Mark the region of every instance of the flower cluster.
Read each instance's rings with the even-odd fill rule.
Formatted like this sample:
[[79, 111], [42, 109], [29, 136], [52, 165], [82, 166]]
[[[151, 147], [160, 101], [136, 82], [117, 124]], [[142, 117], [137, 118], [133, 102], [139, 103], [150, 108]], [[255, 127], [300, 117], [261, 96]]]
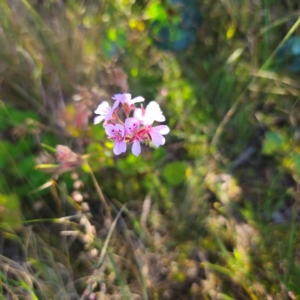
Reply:
[[[117, 155], [126, 152], [127, 143], [132, 144], [132, 153], [137, 156], [141, 153], [141, 147], [140, 143], [146, 143], [151, 140], [156, 148], [165, 143], [165, 138], [162, 136], [169, 133], [169, 127], [165, 125], [153, 126], [154, 121], [161, 122], [166, 121], [157, 102], [151, 101], [145, 109], [142, 104], [140, 108], [135, 107], [135, 103], [143, 102], [144, 98], [140, 96], [132, 99], [130, 94], [124, 93], [126, 94], [117, 94], [112, 98], [114, 101], [112, 108], [106, 100], [100, 104], [94, 112], [100, 116], [95, 117], [94, 124], [98, 124], [104, 121], [104, 126], [106, 133], [114, 142], [114, 154]], [[121, 114], [126, 117], [124, 123], [120, 118]]]

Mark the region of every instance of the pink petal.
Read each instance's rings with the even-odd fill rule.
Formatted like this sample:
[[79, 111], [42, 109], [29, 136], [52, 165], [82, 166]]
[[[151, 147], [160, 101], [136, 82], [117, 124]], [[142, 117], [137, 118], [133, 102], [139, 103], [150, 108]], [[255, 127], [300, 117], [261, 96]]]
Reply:
[[152, 101], [147, 105], [146, 110], [146, 111], [153, 114], [153, 113], [160, 114], [158, 113], [162, 114], [162, 112], [160, 108], [158, 103], [154, 101]]
[[126, 101], [127, 102], [131, 100], [131, 94], [127, 93], [123, 93], [125, 94], [115, 94], [113, 98], [111, 98], [115, 100], [119, 103], [121, 102], [123, 105]]
[[121, 101], [117, 100], [116, 100], [113, 105], [111, 111], [114, 111], [119, 105]]
[[158, 103], [154, 101], [151, 101], [146, 108], [146, 112], [148, 116], [152, 118], [156, 121], [161, 122], [165, 121], [165, 117], [163, 116], [162, 112]]
[[153, 101], [151, 101], [147, 106], [145, 110], [141, 109], [136, 109], [134, 113], [134, 117], [138, 119], [142, 124], [147, 126], [152, 125], [154, 121], [162, 122], [165, 121], [165, 117], [164, 117], [160, 108], [157, 102]]
[[106, 115], [110, 110], [111, 109], [108, 103], [108, 102], [105, 101], [101, 103], [94, 112], [96, 113], [94, 114]]
[[165, 135], [169, 133], [170, 131], [169, 127], [165, 125], [161, 125], [153, 127], [151, 129], [152, 132], [159, 133]]
[[164, 144], [165, 143], [165, 139], [162, 134], [166, 134], [169, 133], [170, 130], [168, 126], [164, 125], [158, 125], [160, 126], [151, 127], [147, 128], [152, 140], [153, 144], [157, 147]]
[[141, 153], [141, 149], [140, 142], [136, 140], [133, 142], [132, 149], [132, 153], [136, 156], [137, 156]]
[[113, 151], [115, 155], [118, 155], [124, 152], [126, 152], [126, 143], [124, 140], [120, 142], [116, 141], [115, 141], [114, 145], [114, 149]]
[[143, 97], [139, 96], [137, 97], [136, 97], [130, 100], [130, 102], [131, 104], [139, 102], [143, 102], [145, 99]]
[[111, 119], [112, 115], [112, 112], [110, 113], [105, 116], [105, 120], [107, 121]]
[[115, 130], [119, 132], [122, 136], [124, 136], [125, 130], [124, 126], [123, 126], [120, 124], [116, 124], [115, 126]]
[[143, 120], [143, 125], [147, 126], [152, 125], [155, 120], [154, 118], [148, 115], [146, 115]]
[[[116, 101], [111, 109], [105, 117], [106, 122], [107, 121], [110, 119], [111, 119], [113, 113], [115, 109], [115, 108], [120, 104], [116, 102], [118, 101]], [[115, 105], [116, 104], [118, 105]]]
[[121, 101], [123, 98], [123, 94], [116, 94], [111, 98], [114, 100]]
[[161, 115], [157, 115], [155, 118], [156, 121], [159, 122], [164, 122], [166, 120], [165, 117], [166, 116]]
[[125, 127], [127, 132], [131, 134], [133, 134], [139, 127], [139, 121], [137, 119], [133, 118], [127, 118], [125, 121]]
[[109, 124], [105, 126], [105, 130], [106, 134], [110, 136], [114, 136], [115, 130], [115, 126], [111, 124]]
[[94, 123], [94, 124], [98, 124], [102, 122], [105, 118], [105, 116], [97, 116], [96, 118], [95, 116]]
[[149, 133], [151, 137], [151, 139], [153, 143], [156, 147], [160, 147], [159, 146], [164, 144], [165, 142], [165, 138], [159, 133], [153, 132], [149, 132]]
[[136, 108], [134, 111], [134, 118], [135, 118], [140, 121], [142, 121], [143, 117], [142, 113], [143, 113], [141, 108]]

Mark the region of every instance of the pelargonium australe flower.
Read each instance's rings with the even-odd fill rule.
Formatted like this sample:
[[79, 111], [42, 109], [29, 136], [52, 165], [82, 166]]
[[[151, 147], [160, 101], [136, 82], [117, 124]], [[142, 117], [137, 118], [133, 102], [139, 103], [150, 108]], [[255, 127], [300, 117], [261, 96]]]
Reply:
[[115, 155], [118, 155], [124, 152], [126, 152], [126, 141], [125, 143], [126, 132], [124, 126], [120, 124], [112, 125], [113, 124], [108, 124], [105, 126], [105, 130], [109, 137], [115, 141], [114, 146], [114, 151]]
[[[151, 101], [145, 109], [142, 104], [140, 108], [135, 106], [136, 103], [143, 102], [144, 98], [140, 96], [132, 99], [130, 94], [117, 94], [112, 98], [115, 102], [111, 108], [107, 102], [102, 102], [95, 111], [95, 113], [100, 115], [94, 118], [94, 125], [104, 121], [103, 125], [107, 134], [114, 142], [114, 153], [117, 155], [126, 152], [127, 144], [132, 144], [132, 153], [137, 156], [141, 153], [141, 142], [146, 144], [152, 140], [154, 146], [157, 147], [164, 145], [165, 141], [164, 135], [168, 134], [170, 130], [168, 126], [164, 125], [153, 126], [153, 122], [162, 122], [166, 120], [157, 102]], [[126, 117], [122, 120], [121, 116], [125, 116]]]
[[111, 111], [111, 107], [109, 106], [108, 102], [105, 101], [101, 103], [94, 112], [96, 113], [94, 114], [99, 114], [100, 116], [95, 117], [94, 122], [94, 124], [98, 124], [102, 122], [105, 118], [107, 114]]
[[140, 96], [133, 99], [131, 99], [131, 94], [125, 93], [123, 94], [117, 94], [112, 97], [113, 100], [115, 100], [113, 106], [108, 114], [107, 114], [105, 119], [108, 120], [112, 117], [113, 112], [116, 110], [120, 103], [121, 105], [122, 103], [122, 107], [127, 117], [128, 117], [129, 113], [130, 113], [131, 109], [134, 109], [134, 104], [138, 102], [143, 102], [144, 100], [144, 98]]
[[151, 126], [147, 127], [147, 132], [150, 136], [153, 143], [156, 147], [158, 147], [165, 144], [165, 138], [162, 136], [168, 134], [170, 130], [168, 126], [164, 125], [160, 125], [158, 126], [153, 127]]
[[153, 101], [151, 101], [147, 106], [145, 110], [143, 106], [140, 108], [135, 109], [134, 113], [134, 117], [140, 121], [142, 125], [151, 125], [154, 121], [161, 122], [165, 121], [165, 117], [164, 117], [160, 108], [157, 102]]
[[140, 125], [138, 120], [134, 118], [127, 118], [125, 121], [125, 128], [127, 133], [131, 136], [129, 140], [130, 143], [133, 143], [132, 148], [132, 153], [137, 156], [140, 154], [141, 150], [141, 148], [140, 143], [145, 141], [147, 139], [143, 130], [140, 130]]

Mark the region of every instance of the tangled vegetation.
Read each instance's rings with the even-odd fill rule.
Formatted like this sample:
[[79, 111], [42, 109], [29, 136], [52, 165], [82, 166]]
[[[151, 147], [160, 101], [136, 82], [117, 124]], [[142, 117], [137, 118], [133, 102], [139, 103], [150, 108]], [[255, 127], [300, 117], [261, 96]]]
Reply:
[[[298, 181], [300, 177], [300, 117], [299, 111], [300, 85], [297, 80], [300, 73], [300, 1], [292, 0], [211, 1], [205, 0], [118, 0], [114, 1], [72, 0], [0, 0], [0, 288], [1, 299], [167, 299], [258, 299], [300, 299], [300, 196]], [[114, 142], [108, 139], [101, 124], [93, 124], [98, 105], [121, 93], [130, 93], [133, 98], [142, 95], [145, 99], [145, 106], [153, 100], [159, 103], [166, 120], [162, 126], [170, 128], [165, 144], [159, 148], [142, 146], [141, 155], [136, 156], [129, 152], [114, 156]]]

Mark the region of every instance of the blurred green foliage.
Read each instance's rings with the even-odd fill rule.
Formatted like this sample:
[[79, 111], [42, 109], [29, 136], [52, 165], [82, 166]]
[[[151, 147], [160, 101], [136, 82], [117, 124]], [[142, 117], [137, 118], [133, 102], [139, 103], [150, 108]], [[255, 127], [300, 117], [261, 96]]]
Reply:
[[9, 194], [13, 192], [27, 200], [31, 199], [31, 192], [46, 182], [49, 176], [35, 171], [35, 155], [33, 152], [36, 145], [32, 134], [28, 134], [36, 131], [38, 125], [34, 123], [39, 121], [38, 115], [33, 111], [21, 111], [12, 107], [6, 107], [2, 106], [0, 110], [0, 125], [3, 135], [0, 145], [0, 158], [1, 177], [0, 181], [1, 191]]
[[[0, 0], [0, 148], [1, 296], [11, 299], [86, 299], [105, 295], [110, 300], [117, 295], [122, 299], [255, 299], [298, 299], [300, 294], [299, 239], [299, 195], [298, 186], [300, 168], [299, 125], [299, 3], [295, 1], [242, 1], [120, 0], [116, 1]], [[157, 149], [143, 146], [142, 156], [136, 157], [129, 152], [118, 157], [112, 154], [113, 143], [107, 139], [102, 125], [93, 125], [93, 111], [101, 101], [109, 101], [113, 93], [128, 92], [159, 102], [171, 131], [164, 146]], [[80, 162], [66, 172], [55, 158], [56, 145], [65, 145], [80, 156]]]
[[186, 167], [184, 163], [182, 162], [177, 161], [177, 162], [168, 163], [164, 168], [163, 171], [163, 176], [169, 184], [175, 186], [183, 182], [185, 178], [185, 173]]
[[4, 229], [7, 226], [14, 228], [21, 226], [22, 222], [22, 216], [20, 206], [20, 202], [17, 195], [13, 194], [9, 195], [0, 195], [0, 205], [1, 209], [0, 213], [1, 225]]

